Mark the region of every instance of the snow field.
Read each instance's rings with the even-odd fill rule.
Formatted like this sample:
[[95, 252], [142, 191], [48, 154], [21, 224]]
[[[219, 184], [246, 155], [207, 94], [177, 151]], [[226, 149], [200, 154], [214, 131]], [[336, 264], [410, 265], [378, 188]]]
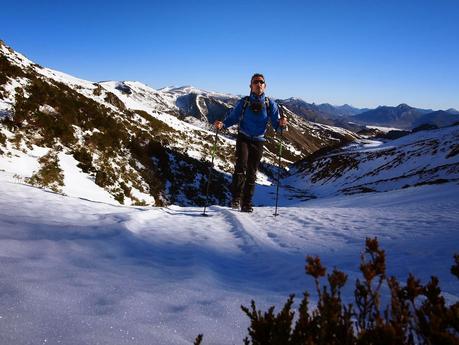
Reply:
[[[304, 274], [305, 255], [319, 255], [330, 270], [335, 266], [350, 275], [345, 295], [350, 296], [355, 279], [358, 275], [359, 254], [363, 248], [365, 237], [377, 235], [388, 256], [388, 272], [404, 280], [411, 271], [425, 282], [433, 274], [439, 276], [447, 301], [456, 301], [459, 295], [459, 284], [449, 272], [454, 252], [459, 252], [459, 201], [456, 184], [419, 187], [389, 192], [320, 199], [302, 202], [287, 199], [287, 192], [283, 192], [279, 217], [272, 217], [273, 206], [257, 207], [254, 214], [243, 214], [218, 205], [208, 208], [210, 217], [201, 217], [202, 208], [173, 206], [166, 208], [124, 207], [59, 195], [8, 181], [0, 173], [0, 342], [19, 344], [45, 343], [50, 344], [190, 344], [198, 333], [204, 333], [206, 344], [241, 344], [249, 322], [240, 310], [240, 304], [248, 305], [253, 298], [264, 309], [273, 304], [280, 306], [291, 292], [314, 291], [312, 280]], [[261, 189], [257, 193], [260, 198], [265, 191]]]

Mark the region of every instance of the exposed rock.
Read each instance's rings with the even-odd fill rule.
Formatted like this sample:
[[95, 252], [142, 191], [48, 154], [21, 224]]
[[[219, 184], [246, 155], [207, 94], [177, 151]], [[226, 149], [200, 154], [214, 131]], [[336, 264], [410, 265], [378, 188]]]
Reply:
[[126, 106], [125, 105], [114, 93], [110, 92], [106, 92], [106, 95], [104, 99], [107, 102], [113, 105], [119, 109], [122, 110], [126, 110]]

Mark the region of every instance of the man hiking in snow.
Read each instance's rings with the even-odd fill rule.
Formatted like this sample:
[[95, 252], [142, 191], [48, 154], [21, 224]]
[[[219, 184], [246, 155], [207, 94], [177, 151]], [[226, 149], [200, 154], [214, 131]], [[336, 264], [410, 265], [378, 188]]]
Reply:
[[263, 151], [264, 137], [267, 127], [268, 121], [270, 121], [274, 131], [283, 128], [287, 125], [287, 119], [280, 116], [278, 105], [264, 94], [266, 86], [265, 79], [262, 74], [257, 73], [252, 76], [250, 84], [251, 95], [240, 100], [227, 116], [224, 121], [216, 121], [214, 126], [218, 129], [227, 128], [237, 124], [239, 125], [236, 146], [236, 162], [231, 186], [232, 198], [231, 207], [237, 209], [240, 207], [242, 212], [253, 212], [252, 199], [255, 189], [256, 175]]

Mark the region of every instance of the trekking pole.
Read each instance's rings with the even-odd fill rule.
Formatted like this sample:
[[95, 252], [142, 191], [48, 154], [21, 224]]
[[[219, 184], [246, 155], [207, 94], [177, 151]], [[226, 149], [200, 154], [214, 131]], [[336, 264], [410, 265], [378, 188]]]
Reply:
[[283, 133], [283, 129], [281, 126], [280, 131], [280, 141], [279, 145], [278, 162], [278, 170], [277, 181], [276, 194], [276, 198], [275, 211], [273, 215], [276, 217], [280, 214], [277, 212], [278, 208], [278, 202], [279, 190], [280, 180], [281, 166], [282, 146]]
[[211, 178], [214, 165], [214, 159], [216, 151], [218, 138], [219, 129], [217, 127], [215, 137], [211, 153], [211, 166], [209, 167], [209, 171], [207, 180], [206, 193], [206, 199], [204, 209], [202, 215], [203, 216], [209, 216], [206, 214], [206, 210], [208, 203], [208, 198], [210, 183]]

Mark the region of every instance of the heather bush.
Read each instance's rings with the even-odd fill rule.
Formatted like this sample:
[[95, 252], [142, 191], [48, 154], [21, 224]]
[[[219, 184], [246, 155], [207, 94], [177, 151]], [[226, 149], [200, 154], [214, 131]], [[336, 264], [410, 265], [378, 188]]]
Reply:
[[86, 149], [83, 147], [82, 147], [75, 149], [73, 152], [73, 157], [79, 162], [77, 166], [82, 169], [83, 172], [88, 173], [95, 173], [96, 171], [95, 167], [93, 166], [92, 157], [91, 153]]
[[48, 188], [55, 192], [60, 192], [62, 187], [64, 186], [64, 177], [63, 172], [59, 165], [58, 157], [55, 151], [50, 150], [50, 152], [37, 160], [40, 164], [40, 169], [29, 178], [25, 180], [29, 184], [43, 188]]
[[23, 77], [25, 74], [20, 67], [17, 66], [10, 62], [6, 56], [2, 55], [0, 55], [0, 85], [3, 85], [7, 83], [9, 79], [10, 78], [14, 79], [19, 77]]
[[6, 143], [7, 138], [5, 134], [4, 136], [4, 134], [0, 132], [0, 145], [5, 145]]
[[[360, 269], [363, 277], [355, 282], [354, 303], [345, 304], [342, 299], [341, 290], [347, 282], [347, 275], [335, 268], [329, 275], [318, 257], [307, 256], [306, 273], [314, 279], [318, 301], [315, 309], [309, 309], [309, 293], [305, 292], [296, 312], [292, 310], [295, 295], [290, 295], [283, 307], [277, 314], [272, 306], [265, 312], [257, 309], [256, 304], [252, 299], [250, 307], [242, 306], [242, 310], [250, 319], [248, 335], [244, 340], [244, 345], [379, 345], [395, 344], [406, 345], [459, 345], [459, 302], [452, 305], [447, 305], [441, 293], [438, 279], [434, 276], [424, 285], [410, 273], [405, 284], [401, 284], [395, 277], [387, 277], [385, 253], [380, 247], [376, 238], [367, 238], [365, 250], [361, 256]], [[388, 303], [381, 303], [381, 289], [385, 284], [391, 293]], [[451, 273], [459, 278], [459, 254], [454, 255], [454, 264], [451, 268]], [[195, 341], [196, 345], [201, 344], [203, 338], [200, 334]], [[322, 283], [326, 276], [327, 284]]]

